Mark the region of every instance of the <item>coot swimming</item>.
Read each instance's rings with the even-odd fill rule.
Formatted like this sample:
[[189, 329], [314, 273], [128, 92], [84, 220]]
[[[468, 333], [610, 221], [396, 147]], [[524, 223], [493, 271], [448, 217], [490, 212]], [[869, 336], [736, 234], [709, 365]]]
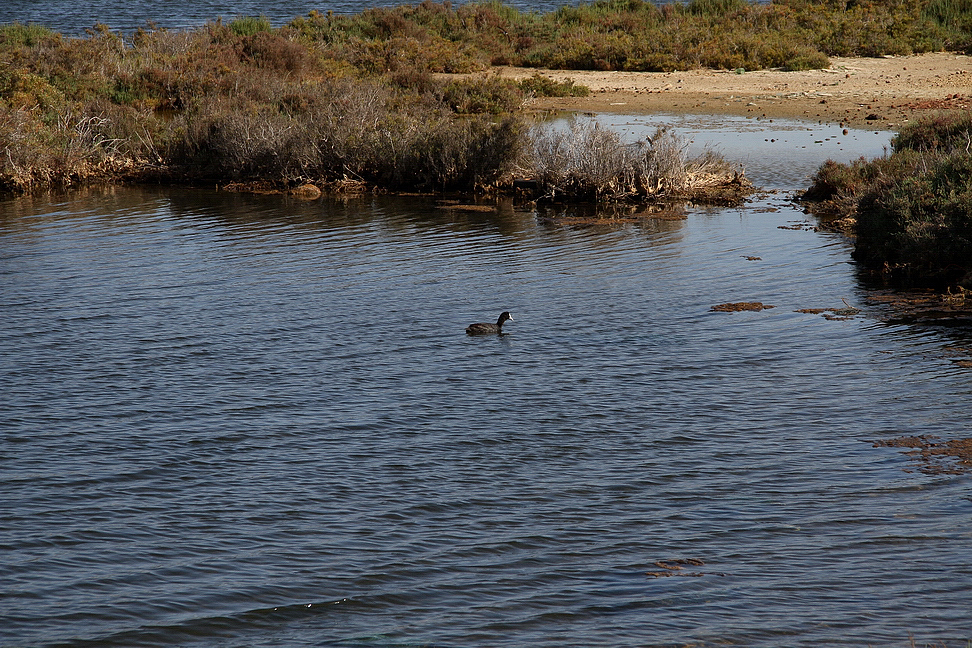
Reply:
[[514, 320], [509, 312], [503, 311], [495, 324], [489, 323], [476, 323], [469, 325], [466, 329], [466, 333], [470, 335], [497, 334], [501, 334], [503, 324], [508, 320]]

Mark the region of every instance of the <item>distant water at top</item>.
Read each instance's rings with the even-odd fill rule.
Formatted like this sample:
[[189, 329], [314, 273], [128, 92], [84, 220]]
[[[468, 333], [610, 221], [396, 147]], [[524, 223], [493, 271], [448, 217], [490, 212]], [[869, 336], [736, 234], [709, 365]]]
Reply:
[[[305, 0], [243, 0], [231, 2], [215, 0], [161, 0], [149, 3], [136, 3], [119, 0], [90, 0], [84, 3], [73, 0], [1, 0], [0, 5], [0, 25], [15, 22], [41, 24], [69, 36], [80, 36], [96, 24], [105, 24], [114, 30], [128, 33], [149, 23], [168, 29], [182, 29], [201, 25], [208, 21], [220, 18], [227, 20], [242, 16], [265, 16], [276, 26], [281, 26], [298, 16], [305, 16], [311, 11], [342, 13], [357, 13], [369, 8], [407, 4], [417, 4], [422, 0], [336, 0], [328, 2], [317, 2]], [[550, 12], [562, 6], [577, 5], [582, 0], [503, 0], [504, 4], [513, 6], [522, 11]], [[665, 4], [665, 0], [652, 0], [657, 4]], [[454, 5], [465, 4], [457, 1]]]
[[[178, 29], [197, 26], [218, 18], [228, 20], [241, 16], [265, 16], [276, 26], [280, 26], [299, 16], [304, 16], [314, 9], [320, 12], [355, 13], [374, 7], [419, 3], [405, 0], [337, 0], [329, 2], [313, 2], [305, 0], [247, 0], [228, 2], [213, 0], [164, 0], [148, 3], [136, 3], [119, 0], [90, 0], [84, 3], [73, 0], [3, 0], [0, 4], [0, 23], [38, 23], [70, 36], [84, 35], [85, 30], [99, 23], [105, 24], [117, 31], [130, 32], [151, 22], [159, 27]], [[505, 0], [506, 4], [514, 6], [523, 11], [547, 12], [565, 5], [577, 4], [577, 0]]]

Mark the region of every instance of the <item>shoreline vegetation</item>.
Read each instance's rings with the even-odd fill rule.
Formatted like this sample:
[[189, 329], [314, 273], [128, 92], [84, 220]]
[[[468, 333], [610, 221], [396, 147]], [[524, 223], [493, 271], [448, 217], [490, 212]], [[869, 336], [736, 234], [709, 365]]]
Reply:
[[[627, 143], [608, 129], [574, 122], [559, 134], [526, 111], [525, 101], [538, 96], [585, 96], [588, 90], [568, 80], [555, 81], [538, 73], [516, 81], [485, 73], [509, 49], [495, 38], [513, 28], [534, 32], [541, 18], [497, 3], [452, 6], [424, 1], [421, 5], [369, 10], [349, 17], [311, 13], [277, 29], [262, 18], [243, 17], [183, 31], [144, 28], [127, 38], [100, 24], [82, 38], [66, 38], [40, 25], [0, 25], [0, 138], [5, 154], [0, 161], [0, 193], [21, 193], [103, 182], [213, 183], [238, 190], [292, 191], [306, 198], [329, 192], [372, 191], [487, 194], [505, 192], [540, 201], [645, 202], [680, 200], [731, 203], [752, 191], [743, 174], [711, 152], [690, 161], [674, 133], [660, 131], [646, 142]], [[655, 15], [653, 4], [623, 11]], [[436, 77], [442, 72], [464, 72], [466, 76]]]
[[529, 178], [537, 197], [638, 200], [693, 194], [693, 185], [701, 183], [703, 199], [721, 181], [738, 200], [745, 179], [712, 156], [688, 161], [667, 133], [649, 143], [623, 145], [617, 136], [599, 129], [573, 132], [591, 148], [586, 151], [533, 123], [523, 105], [528, 98], [584, 95], [588, 90], [568, 79], [557, 81], [539, 73], [515, 80], [487, 73], [494, 66], [589, 70], [804, 69], [828, 66], [830, 56], [872, 56], [971, 48], [972, 3], [966, 0], [818, 2], [779, 0], [764, 5], [743, 0], [698, 0], [657, 6], [642, 0], [602, 0], [545, 13], [523, 12], [499, 2], [453, 4], [427, 2], [368, 10], [352, 15], [311, 12], [279, 28], [255, 16], [212, 22], [191, 30], [170, 31], [146, 26], [127, 37], [98, 24], [84, 38], [66, 38], [40, 25], [0, 25], [0, 138], [5, 154], [0, 162], [0, 192], [13, 193], [117, 180], [185, 182], [254, 183], [287, 188], [311, 185], [327, 190], [374, 188], [393, 191], [466, 192], [510, 190], [514, 176]]
[[[718, 71], [734, 77], [753, 70], [795, 75], [828, 67], [832, 57], [872, 57], [972, 50], [972, 0], [774, 0], [766, 4], [739, 0], [695, 0], [659, 5], [639, 0], [598, 0], [545, 13], [523, 12], [500, 2], [425, 3], [371, 9], [352, 15], [312, 12], [277, 28], [264, 18], [241, 17], [177, 32], [148, 26], [126, 36], [99, 24], [81, 38], [67, 38], [39, 24], [0, 25], [0, 195], [118, 182], [180, 183], [293, 192], [311, 198], [325, 191], [374, 191], [516, 195], [526, 200], [660, 204], [679, 200], [727, 204], [743, 200], [753, 187], [733, 165], [710, 152], [689, 160], [677, 135], [663, 129], [644, 142], [623, 142], [619, 134], [580, 119], [554, 129], [530, 110], [542, 100], [585, 101], [590, 89], [552, 71], [611, 71], [616, 74]], [[936, 272], [944, 284], [970, 283], [967, 223], [971, 200], [946, 203], [956, 216], [941, 217], [944, 192], [969, 191], [968, 148], [959, 135], [934, 145], [901, 131], [887, 160], [823, 166], [806, 198], [855, 206], [843, 221], [856, 224], [859, 261], [900, 275]], [[919, 171], [930, 173], [927, 186], [908, 185]], [[512, 67], [535, 71], [515, 78], [499, 73]], [[967, 106], [965, 98], [955, 95], [942, 108]], [[916, 206], [911, 204], [923, 191], [938, 197]]]
[[828, 160], [818, 169], [811, 186], [799, 198], [834, 229], [849, 233], [855, 240], [854, 259], [871, 278], [893, 286], [927, 287], [946, 293], [945, 304], [965, 304], [967, 291], [972, 287], [972, 112], [964, 111], [922, 119], [906, 125], [891, 141], [891, 153], [872, 160], [863, 158], [846, 164]]

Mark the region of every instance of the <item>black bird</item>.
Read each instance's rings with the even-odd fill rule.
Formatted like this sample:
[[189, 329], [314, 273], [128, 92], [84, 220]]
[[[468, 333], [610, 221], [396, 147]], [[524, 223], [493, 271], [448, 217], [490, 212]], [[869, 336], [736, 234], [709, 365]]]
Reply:
[[508, 320], [514, 320], [509, 312], [503, 311], [495, 324], [489, 323], [476, 323], [469, 325], [466, 329], [466, 333], [470, 335], [501, 334], [503, 324]]

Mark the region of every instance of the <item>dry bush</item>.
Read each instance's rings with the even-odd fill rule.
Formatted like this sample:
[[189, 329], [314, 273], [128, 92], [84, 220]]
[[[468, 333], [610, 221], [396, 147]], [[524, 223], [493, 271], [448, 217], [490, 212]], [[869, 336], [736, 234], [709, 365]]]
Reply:
[[186, 116], [184, 138], [173, 140], [166, 156], [170, 164], [180, 167], [189, 174], [239, 179], [266, 176], [278, 177], [292, 173], [295, 159], [293, 148], [300, 141], [296, 138], [299, 121], [271, 107], [223, 98], [212, 101]]
[[236, 179], [271, 179], [291, 183], [309, 179], [329, 184], [351, 178], [395, 190], [445, 190], [472, 189], [492, 182], [511, 170], [522, 146], [524, 130], [514, 118], [496, 124], [486, 118], [457, 119], [450, 111], [403, 100], [402, 96], [382, 84], [358, 81], [324, 83], [302, 90], [299, 107], [288, 112], [263, 104], [237, 99], [223, 99], [205, 104], [187, 114], [182, 137], [174, 139], [166, 157], [186, 174]]
[[94, 179], [115, 176], [132, 168], [134, 161], [126, 140], [114, 136], [112, 119], [102, 114], [88, 114], [68, 108], [49, 124], [39, 121], [25, 108], [0, 108], [0, 146], [4, 154], [0, 162], [0, 187], [8, 191], [22, 192], [52, 186], [72, 186]]
[[685, 147], [671, 131], [660, 129], [649, 140], [626, 144], [617, 132], [600, 126], [597, 122], [574, 120], [564, 129], [545, 127], [535, 128], [532, 134], [532, 174], [549, 197], [568, 196], [598, 199], [607, 198], [642, 197], [680, 192], [706, 179], [707, 174], [715, 170], [716, 156], [708, 155], [690, 162], [686, 160]]
[[523, 147], [525, 130], [517, 119], [510, 118], [498, 123], [484, 117], [457, 118], [450, 112], [439, 108], [415, 104], [399, 109], [389, 108], [399, 99], [385, 88], [357, 83], [337, 101], [323, 105], [309, 121], [314, 125], [313, 137], [320, 156], [311, 174], [327, 179], [358, 178], [397, 190], [469, 190], [492, 182], [512, 170]]
[[538, 128], [533, 132], [534, 174], [537, 180], [552, 196], [558, 194], [599, 196], [606, 193], [616, 193], [633, 172], [636, 164], [635, 157], [616, 132], [603, 128], [596, 122], [572, 121], [566, 129]]
[[296, 42], [292, 41], [280, 34], [272, 34], [264, 31], [260, 31], [250, 36], [246, 36], [241, 39], [239, 46], [241, 61], [252, 64], [258, 67], [294, 74], [299, 74], [308, 66], [310, 57], [307, 47]]

